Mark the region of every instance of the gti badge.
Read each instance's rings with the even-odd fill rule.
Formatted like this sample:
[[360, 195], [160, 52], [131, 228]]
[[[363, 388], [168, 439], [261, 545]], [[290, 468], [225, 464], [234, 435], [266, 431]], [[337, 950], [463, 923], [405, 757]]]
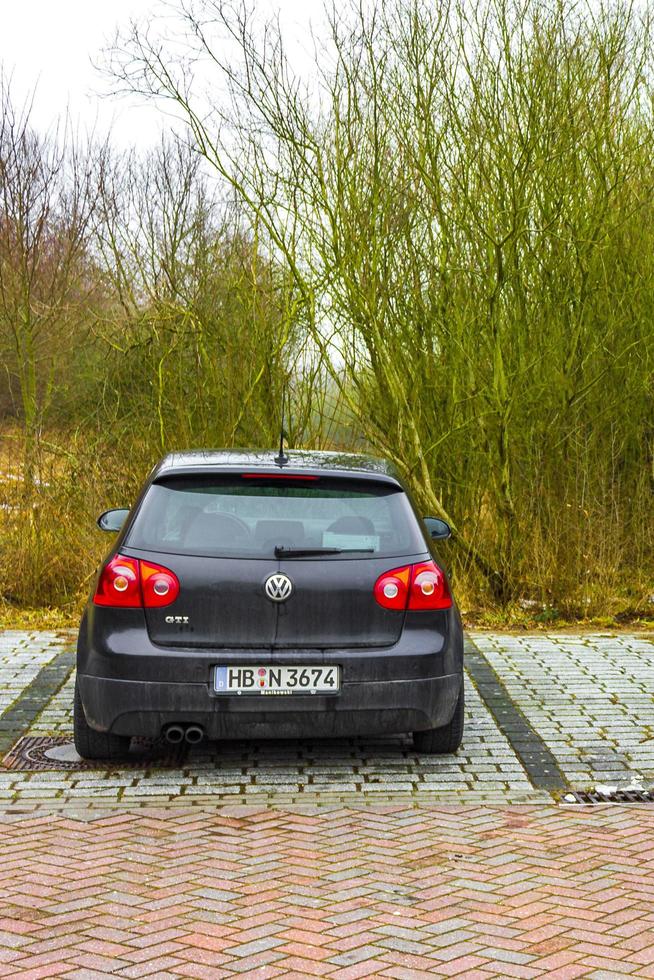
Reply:
[[175, 616], [169, 615], [165, 617], [165, 622], [168, 624], [188, 624], [189, 620], [189, 616]]
[[272, 573], [266, 580], [264, 586], [264, 590], [268, 598], [275, 602], [284, 602], [290, 597], [293, 591], [293, 584], [289, 577], [282, 573]]

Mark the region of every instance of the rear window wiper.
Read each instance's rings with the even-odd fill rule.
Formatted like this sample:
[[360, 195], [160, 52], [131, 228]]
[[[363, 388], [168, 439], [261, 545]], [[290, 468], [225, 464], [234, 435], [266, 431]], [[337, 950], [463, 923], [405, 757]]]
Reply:
[[332, 555], [346, 553], [374, 553], [374, 548], [336, 548], [332, 547], [316, 548], [298, 548], [279, 546], [275, 546], [274, 551], [275, 557], [279, 558], [296, 557], [305, 557], [325, 555]]

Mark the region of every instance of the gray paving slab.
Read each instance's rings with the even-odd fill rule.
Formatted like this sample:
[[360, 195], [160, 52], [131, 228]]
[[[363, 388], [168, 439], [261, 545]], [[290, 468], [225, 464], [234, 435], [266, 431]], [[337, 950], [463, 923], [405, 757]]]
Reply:
[[61, 636], [53, 632], [29, 632], [5, 630], [0, 632], [0, 715], [12, 704], [37, 676], [40, 670], [62, 650], [64, 645]]
[[550, 635], [537, 637], [473, 633], [471, 638], [501, 679], [507, 692], [539, 734], [575, 788], [588, 788], [598, 783], [623, 787], [638, 782], [648, 787], [654, 783], [654, 642], [647, 636], [622, 634]]
[[[480, 696], [470, 676], [466, 678], [466, 725], [463, 745], [457, 756], [431, 757], [414, 752], [408, 737], [291, 742], [226, 743], [193, 749], [177, 768], [130, 768], [113, 765], [102, 768], [28, 772], [0, 769], [0, 808], [103, 808], [181, 804], [194, 806], [287, 803], [329, 806], [350, 801], [412, 805], [438, 801], [477, 803], [544, 802], [551, 798], [546, 789], [534, 787], [512, 744], [524, 734], [511, 729], [511, 718], [501, 727]], [[499, 682], [575, 789], [588, 788], [599, 781], [625, 785], [636, 779], [650, 785], [654, 780], [654, 643], [640, 636], [520, 636], [474, 633], [472, 639], [498, 677]], [[0, 706], [12, 704], [69, 641], [51, 634], [0, 632]], [[32, 722], [28, 735], [71, 737], [73, 674]], [[533, 744], [521, 745], [520, 752], [535, 755]]]

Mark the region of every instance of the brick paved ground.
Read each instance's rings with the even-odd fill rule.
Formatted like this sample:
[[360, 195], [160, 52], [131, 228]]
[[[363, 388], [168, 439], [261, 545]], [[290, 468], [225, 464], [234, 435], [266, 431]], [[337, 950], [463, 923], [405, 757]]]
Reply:
[[[464, 977], [654, 977], [654, 806], [558, 807], [547, 789], [551, 778], [579, 790], [599, 783], [654, 785], [654, 644], [646, 637], [478, 636], [468, 658], [468, 717], [463, 749], [456, 758], [430, 758], [413, 752], [406, 738], [231, 745], [194, 751], [180, 764], [85, 769], [74, 763], [54, 763], [51, 771], [0, 770], [0, 976], [19, 977], [272, 977]], [[0, 633], [0, 747], [24, 735], [70, 737], [72, 678], [65, 638], [44, 634]]]
[[[232, 743], [191, 751], [181, 768], [170, 769], [48, 772], [0, 772], [0, 799], [27, 802], [47, 798], [78, 805], [121, 802], [158, 797], [161, 802], [206, 802], [207, 797], [217, 802], [341, 802], [362, 793], [373, 799], [391, 797], [447, 798], [451, 792], [464, 793], [467, 801], [537, 800], [546, 797], [532, 788], [518, 760], [470, 683], [468, 683], [468, 719], [464, 746], [457, 758], [421, 756], [413, 751], [408, 737], [310, 742]], [[70, 733], [72, 726], [70, 711], [73, 683], [72, 677], [31, 728], [29, 734]]]
[[4, 712], [36, 676], [40, 669], [62, 648], [62, 641], [55, 633], [45, 632], [30, 634], [19, 631], [2, 631], [0, 635], [0, 715]]
[[61, 817], [13, 818], [0, 823], [0, 976], [27, 978], [58, 976], [88, 980], [104, 977], [327, 977], [342, 980], [358, 978], [497, 977], [654, 977], [654, 808], [567, 809], [548, 807], [396, 806], [321, 810], [239, 807], [206, 810], [183, 808], [124, 812], [84, 822]]
[[[236, 743], [192, 751], [180, 766], [169, 768], [60, 769], [47, 772], [0, 771], [0, 803], [112, 806], [118, 802], [192, 802], [347, 803], [354, 799], [433, 802], [455, 799], [464, 802], [536, 802], [551, 798], [543, 786], [533, 785], [511, 743], [510, 724], [503, 732], [475, 688], [474, 679], [466, 677], [467, 719], [463, 748], [455, 758], [430, 758], [413, 752], [408, 738], [246, 744]], [[651, 786], [654, 782], [654, 644], [647, 636], [512, 636], [476, 634], [471, 638], [496, 673], [500, 687], [533, 727], [534, 734], [553, 755], [564, 779], [576, 790], [599, 784]], [[5, 633], [0, 651], [0, 695], [20, 700], [20, 684], [27, 686], [41, 667], [54, 661], [66, 643], [50, 634]], [[29, 735], [70, 735], [73, 675], [28, 726]]]
[[512, 700], [520, 707], [551, 749], [572, 784], [587, 785], [596, 781], [620, 785], [634, 777], [645, 783], [654, 783], [654, 643], [643, 636], [554, 636], [532, 637], [480, 634], [475, 636], [475, 643], [501, 677]]

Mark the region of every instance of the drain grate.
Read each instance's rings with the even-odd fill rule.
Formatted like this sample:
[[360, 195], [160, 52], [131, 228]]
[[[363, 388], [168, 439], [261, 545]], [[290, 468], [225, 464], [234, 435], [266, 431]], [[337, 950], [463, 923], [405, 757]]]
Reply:
[[24, 771], [65, 770], [102, 770], [156, 768], [179, 768], [186, 757], [186, 748], [172, 748], [163, 742], [141, 739], [133, 739], [129, 755], [125, 760], [98, 761], [84, 760], [77, 755], [71, 738], [63, 736], [24, 736], [18, 740], [3, 759], [1, 764], [8, 769]]
[[565, 804], [580, 804], [593, 805], [610, 803], [623, 804], [654, 804], [654, 790], [625, 789], [621, 790], [616, 789], [607, 792], [597, 791], [571, 792], [564, 795], [561, 802]]

